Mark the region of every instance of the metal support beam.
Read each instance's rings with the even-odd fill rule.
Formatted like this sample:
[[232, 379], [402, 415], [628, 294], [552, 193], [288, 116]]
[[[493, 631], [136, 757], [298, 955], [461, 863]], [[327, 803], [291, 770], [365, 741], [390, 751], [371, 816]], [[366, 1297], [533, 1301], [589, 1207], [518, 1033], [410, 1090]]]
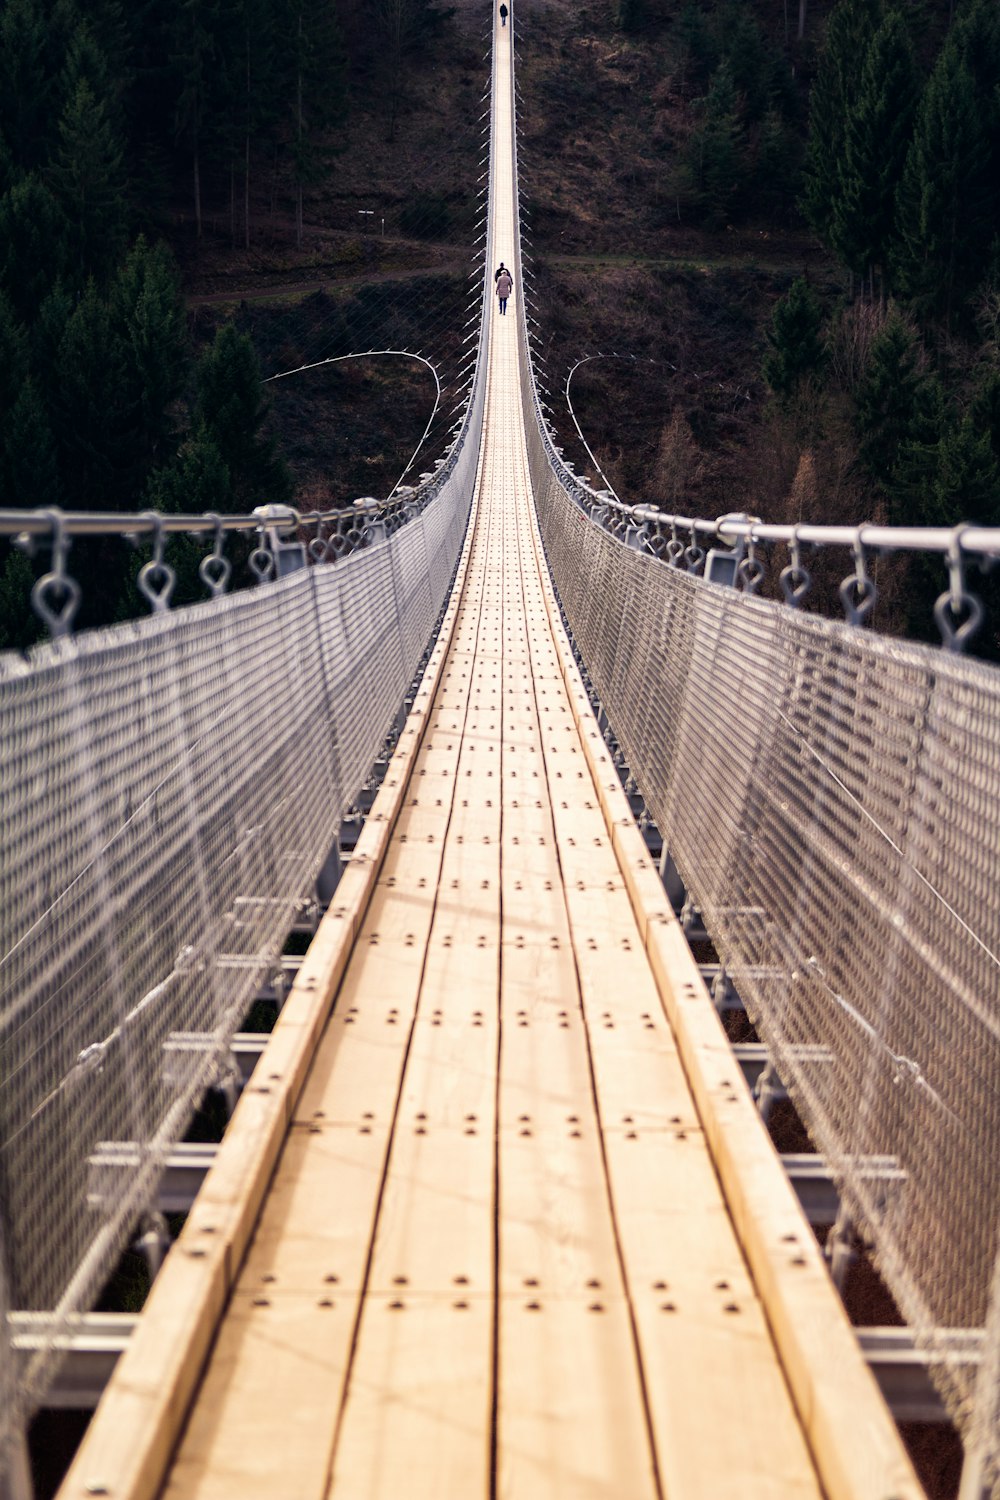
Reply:
[[[929, 1368], [934, 1361], [916, 1347], [911, 1329], [899, 1327], [863, 1327], [855, 1330], [863, 1353], [897, 1422], [947, 1422], [948, 1418], [942, 1401], [930, 1377]], [[982, 1330], [939, 1330], [939, 1339], [951, 1346], [946, 1358], [951, 1365], [979, 1365], [983, 1339]]]
[[60, 1328], [55, 1341], [65, 1352], [59, 1371], [45, 1398], [45, 1407], [58, 1410], [94, 1410], [138, 1320], [137, 1314], [90, 1313], [70, 1316], [63, 1322], [47, 1312], [14, 1312], [10, 1316], [14, 1357], [22, 1362], [32, 1354], [49, 1346], [53, 1339], [54, 1327]]
[[[127, 1314], [85, 1314], [69, 1319], [59, 1339], [66, 1352], [60, 1371], [45, 1400], [49, 1409], [93, 1410], [141, 1315]], [[946, 1411], [929, 1376], [929, 1357], [916, 1347], [910, 1329], [894, 1327], [863, 1327], [855, 1330], [866, 1359], [896, 1420], [938, 1423], [947, 1421]], [[15, 1356], [23, 1358], [50, 1341], [53, 1320], [51, 1313], [12, 1313], [11, 1318]], [[979, 1364], [983, 1333], [978, 1330], [955, 1330], [950, 1337], [949, 1362], [961, 1364]]]

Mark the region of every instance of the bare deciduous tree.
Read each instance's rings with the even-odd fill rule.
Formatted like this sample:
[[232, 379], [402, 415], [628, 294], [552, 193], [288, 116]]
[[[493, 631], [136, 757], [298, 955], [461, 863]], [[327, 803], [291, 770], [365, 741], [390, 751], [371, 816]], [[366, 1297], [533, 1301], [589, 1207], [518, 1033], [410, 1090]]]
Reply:
[[663, 429], [659, 443], [654, 473], [658, 492], [657, 498], [662, 498], [673, 511], [677, 509], [704, 472], [704, 461], [688, 421], [679, 408], [674, 408], [670, 421]]

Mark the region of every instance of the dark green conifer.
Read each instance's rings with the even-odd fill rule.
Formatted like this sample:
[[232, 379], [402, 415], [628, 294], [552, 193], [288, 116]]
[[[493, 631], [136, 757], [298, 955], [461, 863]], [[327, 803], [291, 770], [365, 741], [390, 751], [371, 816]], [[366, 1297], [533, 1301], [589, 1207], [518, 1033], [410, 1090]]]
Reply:
[[936, 439], [936, 432], [927, 425], [930, 385], [926, 356], [919, 338], [910, 324], [894, 310], [872, 343], [868, 363], [856, 391], [856, 422], [861, 456], [873, 478], [884, 487], [889, 487], [895, 475], [901, 447], [911, 441]]
[[728, 64], [722, 62], [714, 73], [708, 93], [699, 103], [701, 118], [687, 145], [687, 171], [705, 224], [712, 229], [725, 225], [740, 188], [740, 150], [742, 143], [742, 129], [738, 115], [736, 94]]
[[847, 116], [841, 172], [831, 218], [830, 237], [838, 254], [850, 270], [863, 278], [875, 266], [884, 267], [894, 235], [896, 194], [911, 140], [919, 87], [908, 23], [902, 12], [891, 10], [871, 40], [861, 72], [860, 87]]
[[134, 428], [135, 415], [128, 400], [123, 347], [107, 306], [92, 279], [66, 323], [58, 351], [52, 395], [54, 422], [63, 461], [60, 468], [71, 507], [100, 510], [132, 508], [137, 497]]
[[940, 440], [937, 470], [933, 493], [934, 510], [926, 519], [929, 524], [953, 526], [965, 521], [974, 521], [987, 526], [996, 526], [1000, 520], [1000, 468], [994, 455], [988, 434], [978, 429], [973, 413], [969, 412], [949, 427]]
[[756, 202], [773, 214], [784, 217], [792, 210], [800, 178], [801, 153], [796, 136], [776, 109], [767, 112], [759, 128], [754, 173]]
[[46, 185], [33, 173], [16, 182], [0, 200], [0, 284], [6, 289], [18, 317], [27, 325], [31, 324], [41, 303], [57, 280], [66, 272], [69, 262], [68, 225], [60, 207]]
[[769, 106], [772, 66], [768, 47], [760, 27], [753, 13], [743, 4], [731, 5], [723, 12], [722, 21], [725, 57], [736, 93], [743, 103], [744, 118], [751, 122], [760, 119]]
[[52, 430], [45, 407], [30, 375], [23, 383], [3, 425], [2, 465], [4, 505], [19, 508], [48, 508], [60, 505], [63, 499]]
[[234, 503], [239, 509], [252, 508], [255, 504], [288, 501], [293, 485], [286, 465], [276, 454], [274, 442], [260, 433], [266, 413], [258, 362], [251, 341], [230, 323], [219, 330], [211, 347], [202, 356], [196, 369], [197, 397], [195, 422], [215, 444], [230, 476]]
[[978, 105], [972, 75], [954, 39], [948, 38], [923, 93], [897, 197], [898, 234], [891, 260], [894, 287], [923, 315], [941, 314], [949, 320], [984, 272], [996, 226], [991, 219], [992, 199], [988, 173], [992, 155], [989, 128]]
[[30, 170], [44, 159], [51, 126], [52, 81], [47, 65], [47, 17], [39, 0], [8, 0], [0, 11], [0, 127], [16, 164], [23, 170]]
[[142, 236], [136, 242], [120, 270], [111, 289], [111, 305], [114, 322], [123, 353], [126, 404], [135, 412], [140, 445], [149, 465], [162, 459], [173, 431], [172, 407], [186, 384], [190, 361], [178, 271], [168, 248], [161, 242], [151, 247]]
[[3, 424], [16, 401], [29, 370], [29, 344], [27, 331], [18, 319], [7, 293], [0, 289], [0, 444], [3, 438]]
[[0, 650], [26, 650], [41, 639], [44, 633], [41, 623], [32, 611], [30, 597], [34, 581], [34, 572], [26, 556], [18, 550], [10, 549], [0, 567]]
[[69, 237], [79, 275], [106, 279], [125, 247], [127, 231], [127, 198], [122, 146], [111, 127], [102, 101], [96, 98], [86, 78], [81, 78], [63, 113], [59, 127], [60, 144], [51, 173], [52, 184], [67, 221]]
[[782, 400], [792, 398], [799, 390], [805, 379], [819, 372], [825, 361], [826, 353], [821, 334], [822, 312], [819, 302], [806, 280], [800, 277], [792, 284], [787, 295], [776, 304], [767, 338], [769, 346], [763, 361], [763, 375], [771, 390]]
[[214, 440], [203, 425], [199, 425], [179, 449], [172, 461], [151, 475], [147, 488], [145, 504], [154, 509], [179, 513], [228, 512], [231, 508], [231, 488], [229, 471]]
[[823, 242], [831, 246], [835, 207], [839, 193], [848, 118], [860, 88], [861, 66], [868, 47], [881, 19], [881, 0], [841, 0], [829, 17], [821, 60], [811, 93], [809, 131], [803, 174], [802, 209], [808, 221]]
[[686, 83], [691, 87], [700, 88], [705, 84], [719, 62], [719, 50], [710, 28], [700, 0], [687, 0], [678, 20], [678, 37]]

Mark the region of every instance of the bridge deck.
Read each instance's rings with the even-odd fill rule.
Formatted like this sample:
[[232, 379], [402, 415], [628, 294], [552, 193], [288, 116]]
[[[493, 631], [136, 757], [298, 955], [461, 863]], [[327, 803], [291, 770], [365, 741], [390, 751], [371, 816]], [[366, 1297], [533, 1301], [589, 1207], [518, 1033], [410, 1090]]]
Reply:
[[514, 354], [515, 319], [494, 318], [487, 420], [475, 526], [454, 632], [406, 797], [330, 1023], [294, 1115], [287, 1144], [168, 1487], [169, 1497], [466, 1497], [501, 1495], [656, 1497], [660, 1479], [668, 1495], [815, 1496], [820, 1490], [726, 1209], [607, 830], [559, 664], [531, 509]]
[[[62, 1493], [166, 1494], [172, 1500], [474, 1500], [474, 1496], [625, 1500], [820, 1497], [814, 1432], [807, 1442], [722, 1190], [635, 914], [635, 871], [619, 860], [628, 838], [607, 814], [615, 778], [592, 723], [582, 738], [581, 691], [557, 617], [532, 508], [516, 362], [517, 321], [493, 312], [485, 429], [474, 516], [446, 626], [418, 704], [334, 909], [324, 922], [219, 1163], [155, 1289], [150, 1309]], [[514, 261], [509, 85], [497, 88], [493, 252]], [[903, 1477], [894, 1495], [915, 1494], [879, 1416], [855, 1408], [874, 1462]], [[344, 970], [331, 1017], [314, 1047], [308, 1006]], [[837, 1361], [836, 1317], [816, 1311], [817, 1358]], [[509, 31], [499, 32], [498, 77], [509, 76]], [[864, 1480], [839, 1492], [869, 1497], [891, 1493]], [[208, 1358], [178, 1445], [175, 1438], [204, 1358]], [[351, 900], [364, 915], [350, 944]], [[805, 1288], [825, 1279], [810, 1260]]]

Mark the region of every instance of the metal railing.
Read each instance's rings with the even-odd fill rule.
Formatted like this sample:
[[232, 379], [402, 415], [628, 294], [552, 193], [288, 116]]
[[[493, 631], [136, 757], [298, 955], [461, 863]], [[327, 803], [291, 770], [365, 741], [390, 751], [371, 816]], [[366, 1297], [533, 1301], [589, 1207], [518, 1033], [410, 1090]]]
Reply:
[[[481, 250], [478, 339], [472, 383], [448, 454], [413, 488], [322, 515], [267, 506], [249, 516], [0, 512], [0, 533], [51, 549], [51, 565], [35, 586], [35, 602], [54, 639], [26, 653], [0, 652], [0, 1245], [0, 1311], [44, 1310], [46, 1333], [16, 1369], [4, 1358], [0, 1389], [0, 1481], [16, 1482], [25, 1425], [55, 1375], [73, 1314], [94, 1304], [123, 1249], [137, 1233], [154, 1250], [164, 1231], [155, 1211], [157, 1178], [209, 1083], [232, 1081], [228, 1047], [258, 989], [280, 968], [282, 947], [336, 847], [341, 823], [390, 732], [445, 606], [468, 522], [481, 443], [490, 282]], [[73, 634], [79, 591], [68, 564], [74, 537], [116, 535], [152, 540], [153, 554], [138, 576], [152, 612], [139, 621]], [[175, 533], [205, 538], [204, 603], [170, 609], [173, 576], [163, 546]], [[242, 532], [257, 538], [248, 562], [260, 587], [230, 592], [226, 540]]]
[[[832, 1242], [843, 1253], [856, 1229], [872, 1243], [875, 1263], [930, 1361], [931, 1373], [965, 1439], [968, 1454], [962, 1500], [1000, 1495], [1000, 1261], [1000, 670], [958, 655], [982, 614], [966, 583], [967, 562], [1000, 556], [1000, 530], [765, 525], [749, 517], [695, 518], [627, 504], [576, 476], [549, 428], [534, 377], [532, 331], [521, 299], [519, 354], [531, 476], [547, 558], [577, 650], [626, 762], [702, 921], [837, 1185], [843, 1212]], [[865, 628], [875, 589], [866, 560], [884, 549], [939, 555], [943, 591], [935, 610], [947, 650], [883, 637]], [[853, 566], [839, 590], [847, 621], [826, 620], [796, 608], [808, 583], [801, 548], [847, 548]], [[786, 547], [780, 600], [760, 598], [761, 547]], [[968, 1331], [986, 1328], [981, 1364], [966, 1358]], [[517, 248], [518, 284], [527, 285], [521, 247]]]

